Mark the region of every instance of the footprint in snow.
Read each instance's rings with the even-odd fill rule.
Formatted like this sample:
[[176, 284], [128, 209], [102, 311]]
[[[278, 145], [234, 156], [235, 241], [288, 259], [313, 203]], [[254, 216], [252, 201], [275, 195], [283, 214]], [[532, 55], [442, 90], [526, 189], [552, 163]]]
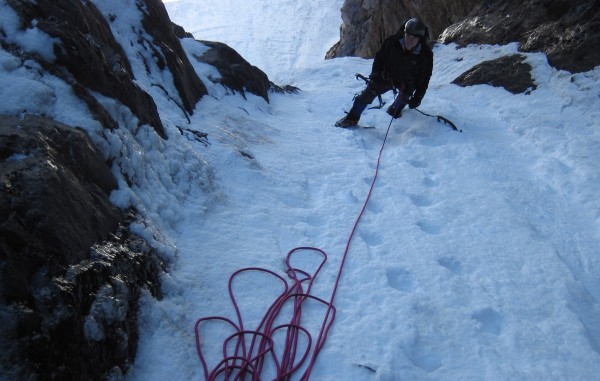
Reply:
[[462, 265], [460, 261], [452, 257], [442, 257], [437, 260], [438, 263], [443, 267], [444, 267], [456, 275], [460, 275], [464, 272], [463, 271]]
[[371, 231], [362, 231], [361, 230], [360, 235], [363, 240], [368, 246], [373, 247], [381, 245], [384, 241], [382, 237], [379, 233]]
[[405, 356], [413, 365], [427, 372], [433, 372], [442, 366], [442, 358], [437, 350], [438, 344], [435, 336], [431, 336], [431, 337], [416, 335], [412, 342], [407, 342], [402, 345]]
[[488, 307], [474, 313], [471, 317], [479, 323], [479, 328], [481, 332], [492, 334], [497, 336], [501, 334], [503, 329], [504, 321], [504, 317], [500, 312], [496, 311], [492, 308]]
[[367, 208], [370, 212], [375, 214], [379, 214], [383, 212], [383, 208], [381, 204], [375, 200], [370, 200], [368, 204], [367, 203]]
[[408, 163], [412, 166], [416, 168], [425, 168], [429, 165], [426, 162], [418, 160], [409, 160]]
[[414, 194], [409, 196], [413, 204], [418, 207], [426, 207], [431, 205], [432, 203], [427, 196]]
[[433, 221], [427, 220], [421, 220], [416, 223], [424, 232], [429, 234], [432, 235], [436, 235], [440, 234], [442, 230], [442, 226], [441, 226], [437, 223]]
[[400, 268], [392, 268], [388, 269], [386, 274], [387, 276], [388, 284], [393, 288], [400, 291], [407, 292], [412, 292], [415, 287], [415, 280], [413, 275], [408, 271], [404, 269]]
[[423, 185], [424, 185], [429, 188], [433, 188], [439, 185], [439, 181], [430, 177], [426, 177], [423, 181]]

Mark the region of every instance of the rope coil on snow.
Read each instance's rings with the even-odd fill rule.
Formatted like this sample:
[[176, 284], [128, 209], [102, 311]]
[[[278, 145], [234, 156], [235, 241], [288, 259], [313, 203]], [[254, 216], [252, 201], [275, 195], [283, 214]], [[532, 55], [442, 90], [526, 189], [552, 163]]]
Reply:
[[[284, 278], [271, 270], [253, 267], [240, 269], [232, 274], [229, 279], [229, 294], [236, 313], [237, 323], [225, 317], [215, 316], [200, 318], [195, 323], [196, 346], [206, 381], [220, 379], [236, 381], [249, 379], [255, 381], [260, 380], [266, 361], [270, 359], [274, 365], [276, 373], [275, 380], [288, 380], [305, 365], [306, 360], [311, 357], [299, 379], [308, 380], [318, 355], [325, 343], [327, 336], [335, 318], [336, 310], [333, 304], [353, 237], [371, 196], [378, 176], [381, 159], [393, 119], [391, 119], [386, 132], [378, 157], [375, 173], [366, 199], [349, 235], [329, 301], [311, 295], [311, 289], [315, 279], [327, 260], [327, 255], [323, 250], [313, 247], [298, 247], [291, 250], [286, 257], [287, 275], [290, 279], [290, 283]], [[282, 282], [283, 291], [268, 308], [263, 318], [254, 330], [247, 330], [244, 326], [244, 321], [234, 294], [233, 285], [235, 278], [245, 272], [257, 272], [267, 274]], [[223, 341], [223, 359], [210, 371], [202, 349], [201, 336], [201, 324], [218, 321], [228, 324], [235, 331]], [[313, 339], [309, 330], [302, 325], [302, 308], [306, 301], [315, 301], [326, 307], [326, 312], [317, 338], [313, 345]], [[292, 256], [304, 252], [312, 252], [323, 257], [313, 273], [295, 268], [291, 265]], [[280, 332], [285, 332], [285, 340], [281, 353], [276, 353], [274, 335]], [[284, 307], [291, 303], [291, 315], [287, 316], [287, 323], [277, 324], [275, 320], [281, 320]], [[299, 347], [302, 341], [304, 336], [305, 347], [303, 351]]]

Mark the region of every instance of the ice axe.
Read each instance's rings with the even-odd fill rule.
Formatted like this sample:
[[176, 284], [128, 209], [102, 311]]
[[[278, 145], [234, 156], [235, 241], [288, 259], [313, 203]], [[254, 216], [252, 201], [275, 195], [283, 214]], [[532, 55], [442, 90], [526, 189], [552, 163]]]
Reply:
[[436, 118], [438, 122], [443, 122], [443, 123], [448, 125], [454, 130], [462, 133], [462, 129], [457, 128], [457, 127], [453, 122], [446, 118], [442, 116], [438, 115], [432, 115], [424, 112], [416, 108], [415, 109], [415, 110], [424, 115], [429, 117]]

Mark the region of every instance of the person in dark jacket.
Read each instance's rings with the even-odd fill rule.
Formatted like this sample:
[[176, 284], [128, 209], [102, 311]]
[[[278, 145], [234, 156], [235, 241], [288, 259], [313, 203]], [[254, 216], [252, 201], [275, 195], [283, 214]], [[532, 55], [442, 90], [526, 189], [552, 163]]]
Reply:
[[433, 67], [433, 53], [427, 42], [429, 36], [428, 29], [421, 21], [416, 18], [409, 19], [400, 31], [386, 39], [375, 56], [367, 87], [358, 95], [354, 99], [353, 106], [346, 116], [334, 124], [339, 127], [349, 127], [357, 125], [361, 115], [368, 105], [372, 103], [375, 98], [393, 89], [398, 93], [392, 105], [386, 111], [394, 118], [401, 117], [402, 109], [408, 104], [411, 110], [419, 106], [427, 90]]

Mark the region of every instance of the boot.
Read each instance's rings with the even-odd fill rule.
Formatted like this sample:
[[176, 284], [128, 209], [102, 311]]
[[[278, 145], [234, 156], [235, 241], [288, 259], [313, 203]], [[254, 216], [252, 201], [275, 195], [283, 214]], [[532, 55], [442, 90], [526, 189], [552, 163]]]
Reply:
[[335, 126], [345, 128], [345, 127], [349, 127], [356, 126], [358, 123], [358, 119], [355, 119], [349, 116], [349, 114], [344, 117], [337, 121], [336, 120]]

